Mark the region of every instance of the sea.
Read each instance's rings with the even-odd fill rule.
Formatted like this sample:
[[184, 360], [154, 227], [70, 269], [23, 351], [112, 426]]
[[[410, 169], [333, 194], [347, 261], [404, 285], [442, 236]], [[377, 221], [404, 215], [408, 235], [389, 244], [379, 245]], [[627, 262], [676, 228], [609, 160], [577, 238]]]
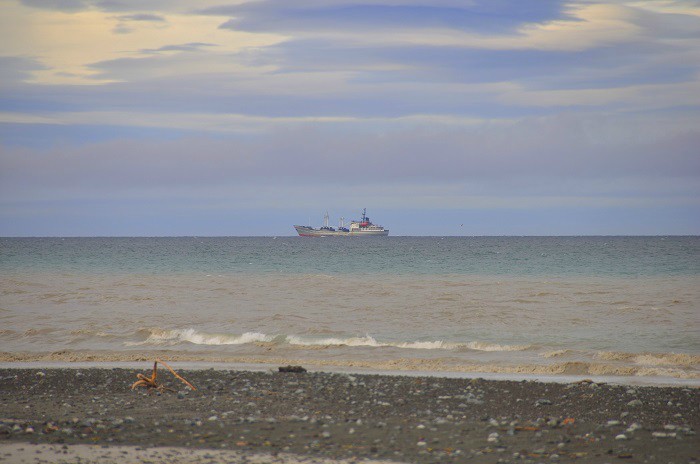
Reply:
[[599, 237], [185, 237], [123, 238], [0, 238], [0, 363], [39, 363], [132, 362], [159, 359], [202, 364], [275, 366], [291, 364], [319, 370], [542, 378], [549, 376], [648, 379], [700, 386], [700, 236]]

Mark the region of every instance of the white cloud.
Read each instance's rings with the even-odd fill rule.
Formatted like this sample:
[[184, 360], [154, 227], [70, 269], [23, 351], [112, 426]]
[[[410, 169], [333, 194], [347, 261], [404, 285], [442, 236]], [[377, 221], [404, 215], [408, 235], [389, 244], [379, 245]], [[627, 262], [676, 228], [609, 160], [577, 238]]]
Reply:
[[[122, 26], [121, 18], [113, 14], [93, 9], [68, 13], [60, 11], [39, 10], [6, 1], [2, 5], [3, 13], [0, 17], [0, 55], [34, 57], [48, 68], [33, 72], [32, 82], [42, 84], [98, 84], [113, 81], [109, 79], [94, 79], [99, 73], [88, 66], [92, 63], [123, 58], [141, 56], [141, 49], [153, 49], [185, 42], [195, 42], [216, 44], [215, 56], [206, 63], [197, 63], [202, 66], [200, 72], [220, 72], [222, 68], [229, 70], [233, 68], [216, 64], [227, 60], [222, 55], [234, 53], [248, 47], [261, 47], [281, 42], [285, 37], [273, 34], [257, 34], [220, 30], [217, 26], [226, 18], [175, 13], [163, 15], [164, 21], [129, 21], [127, 33], [115, 35], [113, 30]], [[171, 73], [189, 70], [190, 63], [184, 63], [182, 68], [167, 70]]]

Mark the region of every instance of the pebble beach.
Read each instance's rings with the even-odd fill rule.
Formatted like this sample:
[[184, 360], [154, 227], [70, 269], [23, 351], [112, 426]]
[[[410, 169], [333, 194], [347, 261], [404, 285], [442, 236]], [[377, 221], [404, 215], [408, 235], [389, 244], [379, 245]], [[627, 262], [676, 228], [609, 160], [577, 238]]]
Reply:
[[551, 462], [658, 462], [693, 463], [700, 459], [700, 441], [696, 434], [700, 421], [700, 395], [697, 388], [603, 384], [581, 379], [567, 383], [326, 373], [322, 372], [280, 372], [276, 369], [260, 372], [206, 369], [177, 371], [197, 388], [193, 391], [163, 369], [159, 371], [158, 382], [172, 389], [160, 392], [144, 388], [130, 389], [139, 374], [150, 375], [150, 366], [137, 366], [133, 369], [101, 368], [0, 369], [0, 462], [119, 462], [128, 461], [169, 462], [472, 462], [528, 463]]

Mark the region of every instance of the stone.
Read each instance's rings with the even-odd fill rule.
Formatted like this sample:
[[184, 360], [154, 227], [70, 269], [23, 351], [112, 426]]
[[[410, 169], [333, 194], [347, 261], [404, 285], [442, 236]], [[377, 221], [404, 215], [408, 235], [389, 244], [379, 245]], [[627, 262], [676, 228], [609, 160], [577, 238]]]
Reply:
[[632, 423], [626, 430], [626, 432], [631, 433], [639, 429], [641, 429], [641, 426], [637, 423]]

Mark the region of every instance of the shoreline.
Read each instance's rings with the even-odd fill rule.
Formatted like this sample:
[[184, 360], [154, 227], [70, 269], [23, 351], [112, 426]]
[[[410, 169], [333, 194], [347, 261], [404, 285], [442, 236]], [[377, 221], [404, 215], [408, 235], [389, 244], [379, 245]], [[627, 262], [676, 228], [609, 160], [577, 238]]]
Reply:
[[[498, 373], [474, 371], [439, 371], [377, 369], [351, 366], [320, 366], [305, 364], [305, 368], [310, 372], [351, 375], [368, 375], [457, 379], [480, 379], [492, 381], [520, 381], [565, 384], [586, 380], [610, 385], [633, 386], [646, 386], [692, 388], [700, 388], [700, 379], [692, 379], [656, 376], [618, 376], [571, 374]], [[138, 360], [132, 361], [0, 361], [0, 369], [131, 369], [139, 365], [148, 366], [152, 361]], [[288, 365], [294, 363], [200, 361], [167, 361], [173, 368], [194, 371], [204, 370], [262, 372], [276, 371], [278, 364]]]
[[[229, 450], [243, 453], [239, 462], [254, 462], [255, 456], [282, 457], [289, 455], [325, 462], [375, 460], [406, 462], [610, 462], [619, 458], [639, 462], [698, 462], [700, 445], [696, 432], [700, 426], [700, 389], [683, 387], [613, 385], [583, 380], [569, 383], [457, 378], [312, 372], [292, 373], [206, 369], [186, 370], [177, 362], [171, 366], [198, 389], [192, 392], [164, 369], [159, 370], [158, 380], [175, 391], [149, 395], [144, 389], [130, 390], [138, 372], [149, 376], [153, 363], [137, 362], [130, 368], [0, 368], [0, 457], [26, 462], [45, 457], [47, 453], [37, 454], [33, 444], [56, 445], [68, 452], [76, 445], [99, 445], [106, 453], [119, 445], [152, 452], [174, 447], [183, 450]], [[12, 444], [11, 457], [1, 452]], [[226, 462], [225, 458], [212, 458], [206, 462]], [[16, 451], [16, 444], [26, 444], [23, 451]]]
[[[66, 367], [78, 366], [93, 367], [129, 367], [159, 359], [190, 369], [225, 369], [264, 370], [284, 365], [303, 365], [309, 370], [339, 373], [442, 377], [451, 378], [483, 378], [497, 380], [537, 380], [562, 383], [585, 379], [601, 382], [628, 385], [655, 385], [700, 387], [699, 356], [691, 354], [648, 354], [610, 353], [592, 363], [572, 356], [567, 359], [552, 356], [535, 360], [523, 359], [516, 354], [506, 359], [494, 359], [487, 354], [481, 360], [450, 357], [424, 357], [420, 354], [395, 352], [384, 358], [377, 358], [373, 348], [367, 348], [347, 358], [334, 347], [320, 347], [314, 350], [299, 350], [281, 351], [265, 344], [254, 344], [251, 353], [233, 353], [222, 350], [185, 351], [168, 349], [137, 349], [116, 351], [108, 350], [63, 349], [56, 351], [0, 351], [0, 367]], [[640, 362], [630, 358], [641, 358]]]

